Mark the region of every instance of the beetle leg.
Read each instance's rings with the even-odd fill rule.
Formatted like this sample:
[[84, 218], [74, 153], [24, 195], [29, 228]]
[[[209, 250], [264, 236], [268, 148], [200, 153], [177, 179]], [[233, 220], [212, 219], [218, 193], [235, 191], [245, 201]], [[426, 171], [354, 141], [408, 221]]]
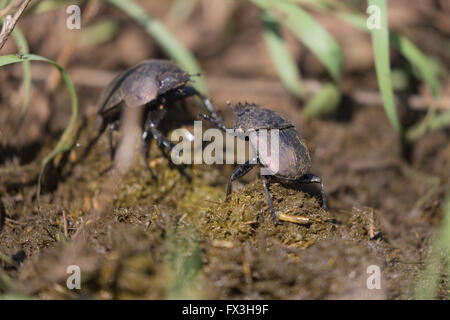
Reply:
[[313, 174], [305, 174], [301, 179], [299, 182], [302, 183], [320, 183], [321, 189], [322, 203], [322, 207], [326, 210], [328, 210], [327, 204], [326, 193], [325, 195], [324, 185], [322, 180], [321, 177], [318, 176]]
[[264, 175], [260, 175], [260, 177], [264, 191], [266, 199], [268, 203], [270, 212], [274, 223], [276, 226], [278, 223], [278, 219], [276, 214], [274, 208], [270, 192], [268, 187], [269, 183], [269, 182], [265, 176]]
[[221, 117], [216, 111], [212, 104], [211, 100], [196, 90], [194, 89], [196, 93], [196, 94], [203, 102], [208, 111], [210, 112], [211, 116], [215, 119], [221, 120]]
[[151, 131], [151, 127], [156, 128], [161, 120], [165, 114], [165, 109], [162, 110], [158, 110], [157, 115], [152, 112], [148, 112], [145, 123], [144, 122], [144, 127], [142, 135], [141, 150], [144, 161], [152, 176], [152, 179], [156, 179], [156, 176], [153, 171], [148, 162], [148, 155], [150, 147]]
[[242, 177], [250, 171], [256, 164], [256, 159], [254, 159], [246, 162], [237, 168], [232, 174], [228, 182], [226, 198], [229, 199], [229, 195], [231, 194], [232, 190], [232, 183], [233, 181]]
[[157, 128], [153, 126], [149, 128], [149, 129], [153, 137], [158, 143], [159, 146], [165, 148], [169, 155], [174, 146], [174, 144], [167, 139], [162, 133], [162, 132], [157, 129]]
[[216, 111], [212, 103], [208, 98], [193, 87], [189, 86], [185, 86], [182, 91], [184, 95], [184, 96], [195, 95], [199, 97], [202, 101], [206, 108], [210, 113], [213, 118], [216, 119], [221, 120], [221, 118]]
[[[159, 146], [164, 148], [170, 153], [174, 146], [163, 134], [160, 130], [157, 129], [159, 123], [166, 113], [166, 109], [162, 108], [156, 112], [149, 112], [146, 119], [144, 127], [144, 131], [142, 136], [143, 140], [149, 139], [149, 133], [151, 133], [153, 137], [158, 143]], [[160, 105], [163, 106], [165, 101]], [[147, 148], [148, 151], [148, 145]]]
[[199, 114], [199, 116], [206, 120], [210, 122], [214, 125], [220, 129], [225, 132], [227, 132], [227, 130], [233, 130], [228, 128], [225, 125], [216, 118], [209, 116], [205, 114]]
[[[170, 153], [175, 146], [174, 144], [163, 135], [161, 131], [158, 130], [154, 124], [155, 123], [149, 122], [150, 126], [149, 129], [153, 137], [158, 143], [158, 145], [164, 150], [162, 150], [164, 155], [168, 158], [170, 158]], [[191, 181], [191, 177], [184, 171], [184, 167], [182, 166], [177, 166], [177, 168], [183, 176], [184, 176], [190, 181]]]
[[151, 175], [153, 180], [157, 179], [156, 178], [156, 176], [153, 171], [148, 162], [148, 156], [150, 144], [150, 140], [151, 138], [150, 133], [146, 128], [143, 132], [142, 137], [142, 144], [141, 149], [143, 157], [145, 164], [150, 172]]

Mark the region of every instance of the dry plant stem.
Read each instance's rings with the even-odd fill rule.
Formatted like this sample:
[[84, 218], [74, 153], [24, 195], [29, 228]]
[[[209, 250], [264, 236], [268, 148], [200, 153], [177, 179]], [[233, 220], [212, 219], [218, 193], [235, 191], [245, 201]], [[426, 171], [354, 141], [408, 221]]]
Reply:
[[[14, 28], [23, 12], [27, 6], [31, 1], [32, 0], [25, 0], [21, 2], [20, 6], [13, 16], [9, 15], [5, 18], [0, 35], [0, 50], [4, 45]], [[21, 0], [19, 0], [14, 3], [19, 4]]]
[[18, 2], [11, 2], [11, 3], [1, 10], [0, 11], [0, 18], [1, 18], [8, 14], [17, 3]]
[[318, 222], [314, 219], [311, 219], [306, 217], [300, 216], [296, 216], [283, 213], [279, 213], [281, 214], [278, 214], [278, 219], [282, 221], [288, 222], [305, 225], [306, 224], [310, 224], [314, 222]]
[[63, 210], [62, 214], [64, 235], [65, 235], [66, 239], [68, 238], [68, 230], [67, 219], [65, 210]]
[[[66, 68], [67, 65], [76, 48], [80, 38], [81, 32], [80, 30], [67, 30], [70, 34], [70, 39], [63, 48], [58, 57], [56, 61], [61, 67]], [[98, 11], [101, 4], [99, 0], [90, 0], [87, 5], [85, 11], [82, 16], [81, 25], [86, 25], [95, 15]], [[46, 82], [46, 89], [50, 92], [54, 90], [57, 86], [61, 79], [60, 73], [57, 69], [53, 68]]]

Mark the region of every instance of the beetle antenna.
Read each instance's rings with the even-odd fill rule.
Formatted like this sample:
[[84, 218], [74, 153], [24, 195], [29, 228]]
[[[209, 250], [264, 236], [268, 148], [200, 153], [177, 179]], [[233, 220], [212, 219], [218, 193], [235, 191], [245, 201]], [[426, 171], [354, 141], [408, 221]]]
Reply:
[[189, 78], [189, 82], [195, 83], [195, 80], [192, 79], [192, 77], [196, 77], [201, 76], [201, 73], [190, 74], [188, 73]]

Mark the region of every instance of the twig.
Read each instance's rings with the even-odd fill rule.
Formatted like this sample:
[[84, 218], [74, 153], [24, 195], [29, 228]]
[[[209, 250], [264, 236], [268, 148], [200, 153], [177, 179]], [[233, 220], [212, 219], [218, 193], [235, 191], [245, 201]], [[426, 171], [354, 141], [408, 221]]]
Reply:
[[313, 223], [321, 223], [326, 221], [324, 220], [314, 218], [310, 218], [302, 216], [297, 216], [284, 213], [280, 213], [279, 212], [278, 217], [279, 220], [294, 223], [304, 225], [312, 224]]
[[0, 18], [4, 17], [6, 15], [11, 11], [15, 4], [18, 4], [15, 2], [11, 2], [11, 3], [1, 10], [0, 11]]
[[[4, 45], [8, 38], [10, 34], [13, 30], [18, 21], [18, 20], [27, 6], [31, 1], [32, 0], [24, 0], [21, 4], [17, 11], [15, 12], [14, 16], [9, 15], [5, 18], [0, 35], [0, 50]], [[19, 0], [15, 2], [18, 4], [20, 0]]]
[[14, 224], [24, 226], [27, 224], [24, 222], [19, 221], [8, 218], [6, 218], [5, 221], [11, 224]]
[[68, 226], [67, 222], [66, 213], [64, 209], [62, 212], [62, 214], [64, 235], [65, 235], [66, 239], [68, 239]]

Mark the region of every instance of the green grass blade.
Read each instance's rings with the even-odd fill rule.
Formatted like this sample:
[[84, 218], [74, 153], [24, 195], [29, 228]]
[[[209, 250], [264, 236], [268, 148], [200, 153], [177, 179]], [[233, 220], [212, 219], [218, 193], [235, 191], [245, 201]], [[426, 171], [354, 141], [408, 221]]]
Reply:
[[15, 267], [17, 267], [20, 265], [17, 262], [10, 257], [6, 255], [1, 252], [0, 253], [0, 261], [2, 261], [7, 265]]
[[438, 113], [431, 107], [430, 111], [424, 119], [416, 125], [408, 129], [406, 133], [406, 139], [410, 142], [414, 141], [418, 139], [427, 133], [442, 129], [446, 127], [450, 127], [450, 111], [446, 111], [444, 112]]
[[391, 42], [408, 61], [418, 70], [420, 79], [424, 81], [430, 88], [434, 96], [437, 97], [441, 95], [441, 88], [440, 84], [438, 71], [433, 65], [431, 60], [418, 49], [416, 45], [406, 38], [400, 36], [393, 32], [390, 32], [390, 38]]
[[[427, 56], [413, 43], [405, 37], [391, 31], [389, 34], [389, 38], [391, 43], [410, 64], [418, 70], [420, 80], [424, 81], [430, 88], [434, 96], [437, 97], [441, 95], [441, 88], [438, 69], [434, 67], [432, 59]], [[346, 12], [337, 12], [336, 16], [343, 21], [363, 31], [367, 32], [369, 31], [366, 24], [366, 17], [363, 15]]]
[[308, 117], [313, 118], [331, 116], [336, 112], [341, 100], [341, 94], [339, 88], [333, 83], [327, 83], [308, 101], [305, 108], [307, 113]]
[[0, 1], [0, 9], [3, 9], [13, 1], [11, 0], [4, 0]]
[[40, 1], [37, 5], [34, 11], [34, 13], [39, 14], [43, 13], [60, 8], [62, 6], [72, 4], [67, 0], [48, 0], [46, 1]]
[[165, 243], [165, 250], [166, 252], [164, 262], [166, 289], [166, 298], [169, 300], [194, 300], [201, 299], [203, 294], [201, 290], [202, 274], [201, 251], [198, 243], [187, 238], [177, 233], [174, 227], [170, 227], [167, 233], [167, 239]]
[[289, 2], [265, 0], [252, 0], [254, 3], [263, 8], [268, 8], [279, 13], [278, 22], [283, 24], [301, 41], [308, 47], [327, 69], [336, 82], [340, 79], [343, 58], [340, 46], [334, 38], [308, 13], [295, 3]]
[[[431, 90], [435, 99], [439, 99], [442, 93], [441, 84], [439, 78], [440, 74], [440, 70], [436, 65], [435, 61], [423, 53], [416, 45], [406, 38], [391, 31], [389, 35], [390, 41], [395, 48], [399, 51], [417, 71], [417, 77], [425, 83]], [[419, 138], [429, 132], [450, 126], [450, 112], [438, 113], [431, 107], [425, 118], [416, 125], [408, 129], [405, 134], [406, 141], [411, 142]], [[369, 31], [366, 25], [366, 17], [362, 15], [350, 12], [337, 12], [336, 16], [345, 22], [363, 31]]]
[[[23, 75], [24, 99], [23, 101], [19, 123], [15, 131], [16, 135], [20, 129], [23, 123], [25, 117], [28, 110], [31, 88], [31, 67], [29, 61], [25, 61], [22, 63]], [[16, 26], [12, 32], [12, 36], [17, 45], [20, 49], [20, 54], [29, 54], [29, 48], [28, 43], [26, 39], [20, 29]]]
[[[0, 269], [0, 293], [3, 292], [7, 291], [11, 286], [11, 280], [7, 273], [1, 268]], [[0, 300], [2, 297], [2, 295], [0, 295]]]
[[177, 27], [182, 25], [187, 22], [187, 20], [191, 17], [195, 10], [200, 0], [175, 0], [172, 4], [168, 14], [168, 21], [173, 22]]
[[[441, 224], [442, 231], [441, 232], [441, 242], [443, 245], [444, 252], [446, 261], [445, 260], [446, 270], [446, 275], [448, 280], [450, 277], [450, 192], [448, 192], [444, 206], [444, 216], [443, 220]], [[450, 299], [450, 289], [447, 285], [447, 299]], [[446, 282], [449, 283], [449, 281]]]
[[[133, 19], [140, 25], [156, 40], [166, 53], [169, 56], [174, 60], [186, 71], [193, 74], [201, 72], [201, 69], [196, 59], [175, 36], [171, 33], [156, 19], [148, 15], [146, 11], [132, 0], [125, 1], [121, 0], [107, 0], [111, 3], [123, 11]], [[198, 90], [204, 94], [207, 94], [207, 88], [203, 77], [198, 77], [193, 85]]]
[[117, 21], [113, 19], [108, 19], [99, 22], [87, 27], [83, 28], [81, 33], [81, 37], [78, 44], [79, 47], [105, 43], [109, 41], [118, 33], [119, 29], [119, 25]]
[[[450, 275], [450, 191], [447, 195], [444, 205], [443, 217], [441, 225], [431, 244], [431, 250], [426, 262], [425, 268], [420, 277], [415, 289], [415, 298], [419, 300], [425, 300], [436, 299], [439, 288], [440, 280], [440, 267], [442, 262], [447, 266], [446, 274], [448, 278]], [[441, 261], [441, 258], [444, 258], [445, 261]]]
[[32, 54], [28, 54], [20, 57], [17, 55], [0, 56], [0, 67], [14, 63], [17, 63], [27, 61], [39, 61], [49, 63], [58, 69], [70, 93], [72, 112], [71, 117], [67, 126], [54, 149], [43, 159], [39, 176], [38, 181], [37, 193], [38, 205], [40, 207], [39, 199], [41, 183], [41, 179], [47, 164], [58, 154], [67, 151], [71, 146], [70, 136], [74, 128], [78, 112], [78, 101], [76, 92], [72, 82], [67, 72], [55, 62], [40, 56]]
[[270, 53], [273, 63], [283, 84], [292, 95], [299, 99], [303, 97], [305, 91], [302, 84], [299, 70], [283, 39], [276, 20], [274, 16], [270, 11], [263, 9], [262, 12], [262, 17], [264, 25], [263, 37], [266, 45]]
[[371, 30], [372, 41], [375, 59], [375, 65], [379, 88], [381, 93], [386, 114], [392, 126], [397, 132], [402, 133], [402, 129], [398, 117], [395, 104], [391, 78], [389, 44], [389, 33], [387, 21], [387, 11], [386, 0], [369, 0], [369, 5], [377, 5], [380, 9], [381, 28]]
[[439, 272], [440, 262], [438, 250], [438, 241], [433, 241], [432, 246], [431, 244], [432, 250], [427, 259], [427, 263], [425, 268], [423, 272], [420, 277], [415, 289], [415, 299], [420, 300], [427, 300], [436, 299], [437, 290], [439, 282]]
[[367, 27], [367, 18], [365, 15], [361, 14], [356, 14], [348, 12], [336, 12], [335, 15], [336, 17], [350, 25], [362, 31], [369, 32], [369, 30]]

